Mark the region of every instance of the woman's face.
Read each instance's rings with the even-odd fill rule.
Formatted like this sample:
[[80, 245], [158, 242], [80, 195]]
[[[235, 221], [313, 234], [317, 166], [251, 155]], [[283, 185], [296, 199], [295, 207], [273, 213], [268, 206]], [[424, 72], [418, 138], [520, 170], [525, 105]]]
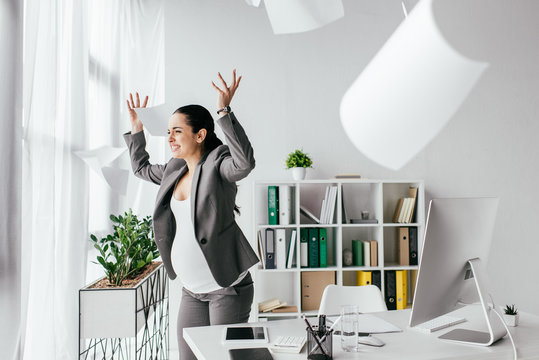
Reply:
[[169, 119], [168, 132], [169, 135], [168, 140], [172, 152], [172, 156], [175, 158], [187, 159], [194, 156], [200, 156], [202, 151], [202, 145], [205, 135], [205, 129], [201, 129], [197, 134], [193, 133], [192, 127], [187, 124], [186, 117], [184, 114], [176, 113]]

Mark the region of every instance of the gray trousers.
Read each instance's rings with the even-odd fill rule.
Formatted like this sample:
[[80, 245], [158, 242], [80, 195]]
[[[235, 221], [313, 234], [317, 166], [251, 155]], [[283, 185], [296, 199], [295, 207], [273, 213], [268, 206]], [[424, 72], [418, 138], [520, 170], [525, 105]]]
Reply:
[[183, 329], [187, 327], [193, 327], [224, 324], [243, 323], [248, 321], [254, 294], [253, 281], [249, 272], [241, 282], [234, 286], [203, 294], [195, 294], [183, 288], [180, 309], [178, 315], [177, 337], [179, 346], [180, 360], [196, 360], [195, 356], [183, 338]]

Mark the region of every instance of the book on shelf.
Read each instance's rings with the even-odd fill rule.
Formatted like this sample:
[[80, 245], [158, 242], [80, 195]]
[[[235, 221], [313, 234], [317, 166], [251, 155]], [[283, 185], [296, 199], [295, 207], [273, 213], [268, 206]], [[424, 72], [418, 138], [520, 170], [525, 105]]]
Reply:
[[371, 266], [371, 254], [370, 250], [371, 245], [370, 241], [364, 240], [363, 241], [363, 262], [364, 266], [369, 267]]
[[396, 293], [396, 309], [401, 310], [406, 309], [408, 297], [407, 296], [407, 286], [408, 288], [407, 279], [407, 270], [395, 270], [395, 277], [396, 283], [395, 281]]
[[275, 269], [286, 269], [286, 254], [287, 256], [286, 247], [286, 231], [283, 227], [282, 229], [275, 229]]
[[400, 198], [397, 204], [393, 219], [393, 223], [412, 223], [415, 218], [415, 211], [417, 199], [418, 189], [417, 187], [410, 187], [408, 190], [408, 197]]
[[292, 229], [291, 234], [288, 251], [286, 268], [292, 268], [294, 258], [294, 254], [296, 245], [297, 229]]
[[371, 240], [370, 243], [370, 256], [371, 254], [370, 262], [370, 266], [378, 266], [378, 242], [375, 240]]
[[363, 261], [363, 242], [360, 240], [352, 240], [352, 245], [353, 265], [356, 266], [363, 266], [364, 262]]
[[319, 239], [319, 228], [308, 228], [308, 243], [309, 241], [308, 250], [308, 266], [311, 268], [316, 268], [320, 266], [320, 262]]
[[359, 174], [338, 174], [333, 177], [336, 179], [357, 179], [361, 178], [361, 175]]
[[278, 191], [279, 201], [278, 199], [279, 219], [279, 225], [288, 225], [293, 223], [293, 213], [294, 191], [294, 187], [287, 185], [280, 185]]
[[324, 224], [328, 224], [333, 223], [333, 220], [337, 195], [338, 188], [334, 185], [327, 185], [324, 198], [322, 201], [321, 211], [320, 218], [320, 223]]
[[407, 223], [411, 223], [415, 221], [415, 215], [414, 217], [417, 200], [418, 188], [416, 187], [410, 187], [408, 191], [409, 191], [409, 197], [413, 199], [411, 205], [411, 209], [409, 214]]
[[382, 290], [381, 285], [381, 271], [377, 270], [373, 271], [372, 270], [372, 275], [371, 279], [372, 285], [378, 286], [377, 287], [381, 290]]
[[259, 313], [260, 312], [269, 312], [280, 307], [288, 305], [285, 303], [287, 302], [282, 302], [277, 298], [271, 298], [273, 299], [266, 300], [258, 304]]
[[283, 306], [272, 310], [272, 313], [287, 313], [298, 312], [298, 310], [297, 306], [289, 305], [291, 306]]
[[262, 237], [262, 233], [260, 230], [257, 232], [258, 238], [258, 253], [260, 261], [261, 261], [262, 269], [264, 269], [266, 268], [265, 261], [265, 249], [263, 243]]
[[399, 265], [406, 266], [410, 265], [409, 257], [410, 253], [409, 234], [409, 228], [405, 227], [398, 227], [398, 242], [397, 242], [399, 257]]
[[356, 285], [359, 286], [371, 285], [372, 283], [372, 272], [370, 271], [357, 271], [356, 274]]
[[268, 269], [275, 269], [275, 237], [274, 230], [272, 229], [266, 229], [265, 234], [265, 264], [265, 268]]
[[319, 255], [320, 259], [319, 262], [319, 266], [322, 268], [327, 267], [327, 229], [323, 228], [319, 228]]
[[353, 224], [378, 224], [378, 219], [356, 219], [352, 218], [351, 220], [350, 218], [350, 223]]
[[308, 229], [306, 228], [301, 228], [300, 231], [300, 267], [307, 267], [309, 266], [308, 261], [309, 263], [309, 248]]
[[335, 284], [336, 271], [309, 271], [305, 272], [301, 272], [301, 305], [302, 311], [318, 310], [319, 308], [323, 292], [327, 285]]
[[410, 227], [409, 230], [409, 264], [414, 266], [419, 264], [418, 263], [418, 234], [417, 236], [418, 229], [415, 227]]
[[404, 198], [400, 198], [397, 203], [397, 206], [394, 215], [393, 219], [393, 223], [398, 223], [399, 217], [403, 206], [404, 200]]
[[279, 186], [268, 186], [268, 225], [279, 225], [279, 203], [278, 205], [279, 197]]
[[385, 288], [384, 295], [385, 293], [385, 299], [386, 305], [388, 310], [397, 310], [396, 303], [396, 285], [395, 270], [388, 270], [384, 272], [385, 282], [384, 288]]
[[317, 217], [310, 211], [305, 207], [304, 206], [300, 206], [300, 214], [304, 215], [306, 217], [310, 220], [314, 222], [315, 224], [319, 224], [320, 223], [320, 219]]

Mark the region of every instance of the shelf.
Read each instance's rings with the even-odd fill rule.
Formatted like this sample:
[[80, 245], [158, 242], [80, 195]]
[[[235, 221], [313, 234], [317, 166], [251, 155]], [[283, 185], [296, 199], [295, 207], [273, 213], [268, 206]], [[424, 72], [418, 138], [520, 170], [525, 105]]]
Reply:
[[[425, 225], [425, 188], [422, 180], [398, 179], [385, 180], [375, 179], [325, 179], [320, 180], [284, 181], [256, 181], [253, 189], [254, 215], [254, 239], [260, 233], [265, 244], [265, 229], [286, 229], [287, 248], [292, 230], [297, 230], [295, 257], [296, 267], [288, 269], [256, 269], [255, 273], [257, 277], [254, 298], [255, 302], [274, 297], [291, 304], [298, 304], [299, 312], [285, 313], [254, 313], [257, 319], [273, 319], [281, 317], [298, 317], [302, 316], [302, 278], [315, 271], [332, 278], [327, 272], [335, 272], [335, 284], [349, 286], [357, 286], [357, 271], [380, 271], [380, 287], [385, 297], [385, 278], [387, 271], [398, 270], [417, 270], [419, 266], [402, 266], [398, 264], [399, 256], [399, 248], [398, 227], [417, 227], [417, 248], [421, 252]], [[298, 267], [301, 263], [302, 247], [300, 229], [327, 228], [327, 259], [328, 267], [320, 268]], [[351, 240], [373, 240], [377, 242], [378, 266], [343, 266], [343, 250], [353, 248]], [[268, 186], [288, 186], [292, 189], [284, 189], [282, 193], [290, 213], [289, 225], [269, 225], [264, 223], [268, 222]], [[302, 207], [317, 215], [320, 214], [326, 189], [330, 184], [338, 187], [332, 224], [314, 224], [299, 211]], [[387, 222], [392, 220], [399, 199], [408, 196], [410, 187], [418, 187], [417, 202], [415, 206], [414, 222], [410, 224]], [[350, 219], [360, 219], [367, 214], [370, 219], [377, 219], [379, 223], [349, 223]], [[411, 277], [413, 272], [409, 271], [408, 276], [408, 293], [413, 294]], [[305, 312], [307, 316], [317, 316], [318, 310]]]
[[278, 313], [268, 312], [266, 313], [259, 313], [259, 317], [264, 317], [268, 318], [277, 317], [299, 317], [301, 314], [298, 312], [284, 312]]

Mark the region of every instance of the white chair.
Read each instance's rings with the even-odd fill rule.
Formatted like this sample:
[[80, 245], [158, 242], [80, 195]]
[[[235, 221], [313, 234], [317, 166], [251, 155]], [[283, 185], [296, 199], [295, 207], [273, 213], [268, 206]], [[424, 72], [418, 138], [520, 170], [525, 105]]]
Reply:
[[343, 305], [357, 305], [360, 312], [365, 313], [388, 311], [388, 310], [380, 290], [376, 285], [353, 286], [328, 285], [323, 292], [318, 314], [333, 315], [339, 314]]

